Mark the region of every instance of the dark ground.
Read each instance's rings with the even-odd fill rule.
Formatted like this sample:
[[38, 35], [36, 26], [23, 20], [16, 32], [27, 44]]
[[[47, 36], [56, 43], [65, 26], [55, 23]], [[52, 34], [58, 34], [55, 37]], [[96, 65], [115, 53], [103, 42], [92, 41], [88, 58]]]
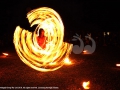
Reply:
[[89, 90], [120, 90], [120, 68], [115, 66], [115, 64], [120, 62], [120, 57], [119, 53], [120, 49], [116, 47], [117, 48], [112, 49], [111, 47], [97, 47], [95, 52], [93, 54], [89, 55], [80, 54], [78, 55], [71, 54], [70, 57], [75, 63], [74, 65], [68, 66], [64, 66], [61, 68], [55, 71], [51, 72], [47, 72], [45, 73], [37, 71], [29, 67], [22, 62], [17, 55], [13, 49], [11, 52], [11, 50], [7, 52], [11, 55], [5, 58], [0, 57], [0, 87], [25, 87], [31, 89], [28, 87], [59, 87], [59, 90], [83, 90], [82, 86], [82, 82], [85, 81], [90, 81], [90, 85], [91, 89]]

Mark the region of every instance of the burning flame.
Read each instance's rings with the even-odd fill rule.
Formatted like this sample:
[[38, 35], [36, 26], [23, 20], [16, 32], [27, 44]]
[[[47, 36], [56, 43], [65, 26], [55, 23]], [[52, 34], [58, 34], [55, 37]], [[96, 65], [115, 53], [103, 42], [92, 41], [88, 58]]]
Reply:
[[64, 63], [68, 65], [72, 64], [72, 62], [67, 58], [65, 58], [64, 61]]
[[[72, 44], [70, 44], [63, 42], [64, 32], [64, 26], [62, 21], [61, 18], [57, 12], [50, 8], [44, 7], [40, 7], [42, 8], [35, 9], [31, 11], [27, 14], [27, 19], [28, 17], [29, 22], [31, 25], [31, 27], [36, 24], [38, 25], [35, 30], [34, 32], [29, 32], [29, 31], [24, 29], [19, 26], [16, 27], [14, 34], [14, 43], [16, 51], [21, 60], [26, 64], [32, 68], [36, 70], [44, 72], [57, 70], [58, 69], [64, 65], [64, 58], [70, 57], [69, 56], [69, 55], [72, 49]], [[38, 35], [39, 29], [42, 28], [45, 30], [45, 35], [47, 38], [47, 42], [46, 47], [47, 48], [43, 49], [38, 45], [36, 38]]]
[[116, 66], [120, 67], [120, 64], [116, 64]]
[[88, 51], [84, 50], [83, 52], [86, 53]]
[[2, 53], [3, 55], [8, 56], [10, 54], [6, 53]]
[[84, 89], [90, 89], [90, 88], [89, 84], [90, 86], [90, 81], [86, 82], [83, 82], [83, 85], [82, 85]]

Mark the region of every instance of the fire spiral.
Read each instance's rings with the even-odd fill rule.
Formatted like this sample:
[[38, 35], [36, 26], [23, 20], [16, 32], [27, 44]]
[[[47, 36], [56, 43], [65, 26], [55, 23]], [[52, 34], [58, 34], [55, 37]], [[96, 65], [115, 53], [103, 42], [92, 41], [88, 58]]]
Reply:
[[[40, 7], [42, 8], [35, 9], [29, 12], [28, 11], [27, 17], [31, 27], [35, 25], [37, 25], [36, 30], [35, 28], [34, 32], [31, 32], [22, 28], [19, 26], [17, 26], [14, 33], [14, 37], [13, 40], [16, 51], [21, 60], [27, 65], [34, 69], [42, 72], [53, 71], [58, 69], [64, 65], [64, 60], [69, 57], [69, 55], [71, 52], [72, 48], [72, 44], [71, 44], [64, 42], [63, 43], [64, 33], [64, 26], [61, 18], [59, 14], [54, 10], [50, 8], [46, 7]], [[46, 43], [47, 41], [45, 49], [43, 49], [38, 45], [36, 37], [38, 36], [38, 33], [40, 28], [43, 28], [45, 31], [45, 35], [47, 38]]]

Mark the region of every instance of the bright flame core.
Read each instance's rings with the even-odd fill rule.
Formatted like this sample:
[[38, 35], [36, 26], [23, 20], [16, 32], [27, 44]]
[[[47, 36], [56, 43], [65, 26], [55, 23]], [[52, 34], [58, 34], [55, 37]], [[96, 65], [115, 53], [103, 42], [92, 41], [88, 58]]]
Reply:
[[83, 85], [82, 85], [84, 89], [90, 89], [90, 81], [86, 82], [83, 82]]
[[[17, 26], [14, 33], [14, 43], [16, 51], [21, 60], [26, 64], [32, 68], [36, 70], [44, 72], [57, 70], [58, 69], [62, 66], [64, 65], [64, 59], [68, 57], [71, 52], [72, 48], [72, 44], [70, 44], [63, 42], [64, 32], [64, 26], [62, 21], [58, 13], [52, 9], [50, 8], [44, 7], [40, 7], [42, 8], [35, 9], [31, 11], [27, 14], [27, 19], [28, 17], [29, 22], [31, 25], [31, 27], [36, 24], [38, 25], [33, 33], [21, 28], [19, 27], [21, 26]], [[45, 30], [45, 35], [47, 38], [47, 42], [46, 47], [47, 48], [43, 49], [38, 45], [36, 38], [38, 35], [39, 29], [42, 28]]]
[[10, 54], [6, 53], [2, 53], [3, 55], [8, 56]]
[[64, 63], [68, 65], [72, 64], [72, 62], [67, 58], [65, 58], [64, 61]]
[[120, 67], [120, 64], [116, 64], [117, 67]]
[[83, 52], [86, 53], [88, 51], [84, 50]]

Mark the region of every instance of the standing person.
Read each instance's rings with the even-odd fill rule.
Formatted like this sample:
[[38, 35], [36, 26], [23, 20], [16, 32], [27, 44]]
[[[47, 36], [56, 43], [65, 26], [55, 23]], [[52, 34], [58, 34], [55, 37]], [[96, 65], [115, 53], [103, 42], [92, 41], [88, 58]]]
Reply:
[[39, 31], [39, 36], [37, 38], [37, 42], [39, 46], [43, 49], [46, 47], [46, 36], [44, 35], [45, 33], [44, 29], [41, 28]]

